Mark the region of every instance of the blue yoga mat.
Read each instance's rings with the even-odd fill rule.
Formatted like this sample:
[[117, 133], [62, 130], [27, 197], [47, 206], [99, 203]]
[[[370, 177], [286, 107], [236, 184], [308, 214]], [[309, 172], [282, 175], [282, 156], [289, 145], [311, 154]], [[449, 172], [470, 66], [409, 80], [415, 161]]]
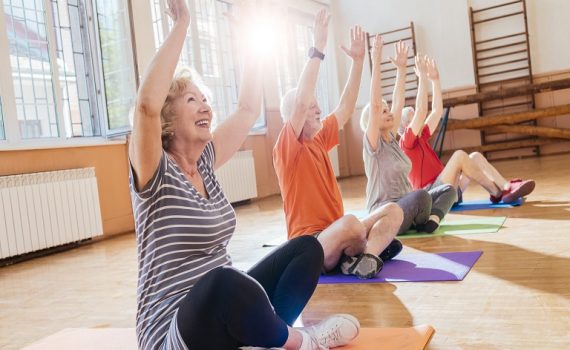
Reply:
[[482, 254], [482, 251], [469, 251], [467, 252], [425, 253], [403, 254], [385, 263], [383, 268], [377, 276], [371, 279], [364, 280], [351, 275], [346, 275], [339, 273], [320, 276], [318, 284], [340, 284], [363, 283], [400, 282], [443, 281], [462, 281], [467, 274]]
[[476, 210], [490, 209], [503, 208], [511, 208], [522, 205], [524, 201], [523, 198], [519, 198], [517, 201], [510, 203], [505, 203], [501, 202], [494, 205], [489, 199], [482, 200], [468, 201], [461, 202], [463, 203], [456, 204], [451, 208], [451, 212], [459, 211]]

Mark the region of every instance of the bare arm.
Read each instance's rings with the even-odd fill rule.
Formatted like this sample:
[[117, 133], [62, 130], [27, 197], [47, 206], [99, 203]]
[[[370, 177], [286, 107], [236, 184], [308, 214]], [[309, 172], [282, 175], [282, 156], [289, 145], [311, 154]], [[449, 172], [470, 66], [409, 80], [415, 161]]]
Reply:
[[428, 60], [428, 65], [427, 78], [431, 81], [432, 85], [432, 109], [426, 120], [425, 124], [429, 127], [430, 135], [434, 133], [440, 121], [443, 114], [443, 105], [441, 87], [440, 78], [438, 70], [436, 65], [433, 59]]
[[[244, 67], [242, 72], [241, 81], [237, 105], [237, 110], [230, 115], [227, 120], [220, 124], [213, 133], [213, 141], [216, 152], [216, 163], [214, 168], [217, 169], [230, 159], [244, 142], [249, 132], [255, 123], [260, 114], [263, 94], [262, 87], [262, 61], [259, 54], [252, 53], [247, 47], [247, 42], [240, 46], [248, 50], [244, 58]], [[254, 16], [253, 9], [251, 3], [243, 3], [242, 13], [247, 13], [246, 17]], [[237, 26], [244, 26], [243, 22]]]
[[336, 117], [340, 128], [351, 118], [354, 112], [360, 86], [362, 74], [365, 51], [365, 37], [366, 33], [358, 26], [350, 29], [351, 39], [351, 45], [349, 50], [345, 46], [341, 46], [342, 49], [352, 60], [351, 68], [348, 80], [345, 86], [342, 94], [340, 98], [339, 104], [333, 113]]
[[418, 136], [423, 129], [424, 123], [427, 113], [428, 96], [427, 95], [428, 90], [427, 85], [427, 57], [423, 56], [416, 56], [416, 66], [415, 70], [419, 78], [419, 83], [416, 101], [415, 113], [409, 127], [410, 127], [414, 135]]
[[138, 92], [134, 113], [133, 129], [129, 146], [129, 157], [136, 175], [136, 186], [140, 190], [147, 184], [154, 174], [159, 164], [162, 151], [160, 113], [167, 96], [180, 54], [183, 46], [190, 20], [188, 9], [184, 0], [168, 0], [168, 13], [174, 22], [172, 29], [154, 57], [145, 73]]
[[[295, 99], [295, 104], [290, 121], [297, 138], [299, 137], [304, 125], [306, 117], [306, 113], [312, 103], [315, 93], [318, 74], [321, 62], [319, 58], [311, 58], [306, 62], [297, 86], [297, 91]], [[319, 51], [323, 52], [326, 46], [329, 16], [323, 8], [317, 14], [315, 18], [314, 29], [314, 45]]]
[[377, 148], [379, 133], [379, 125], [382, 114], [383, 108], [381, 81], [381, 63], [383, 43], [383, 38], [376, 34], [372, 50], [372, 59], [373, 63], [372, 70], [372, 77], [370, 91], [370, 106], [368, 123], [366, 129], [366, 136], [372, 150], [375, 151]]
[[405, 87], [407, 71], [408, 52], [409, 48], [401, 41], [395, 44], [395, 57], [390, 59], [397, 69], [396, 78], [392, 99], [391, 113], [393, 114], [394, 122], [394, 127], [393, 132], [397, 133], [401, 120], [402, 109], [403, 109], [405, 102]]

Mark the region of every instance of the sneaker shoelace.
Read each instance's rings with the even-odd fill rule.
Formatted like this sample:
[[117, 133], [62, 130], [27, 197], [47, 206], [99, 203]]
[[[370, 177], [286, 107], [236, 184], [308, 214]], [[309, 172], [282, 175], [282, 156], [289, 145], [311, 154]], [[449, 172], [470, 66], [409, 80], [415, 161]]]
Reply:
[[340, 343], [341, 337], [340, 330], [340, 326], [337, 324], [334, 325], [336, 326], [332, 328], [322, 332], [316, 340], [322, 350], [328, 350], [329, 343], [330, 344], [336, 344]]

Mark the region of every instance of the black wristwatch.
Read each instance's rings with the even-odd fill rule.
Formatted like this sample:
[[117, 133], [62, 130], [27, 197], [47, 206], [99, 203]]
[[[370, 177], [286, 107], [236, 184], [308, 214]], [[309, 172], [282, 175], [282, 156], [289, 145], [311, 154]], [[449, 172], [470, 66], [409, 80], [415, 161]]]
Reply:
[[319, 58], [320, 60], [324, 60], [325, 55], [316, 48], [315, 47], [311, 47], [308, 52], [309, 58]]

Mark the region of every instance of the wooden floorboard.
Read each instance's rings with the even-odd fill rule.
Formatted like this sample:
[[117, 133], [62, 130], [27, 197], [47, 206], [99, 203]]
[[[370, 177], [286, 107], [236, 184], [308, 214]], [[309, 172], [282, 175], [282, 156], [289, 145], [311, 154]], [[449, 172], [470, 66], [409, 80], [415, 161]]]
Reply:
[[[359, 318], [363, 326], [399, 327], [423, 324], [433, 325], [437, 331], [428, 349], [570, 349], [570, 154], [494, 163], [505, 176], [533, 177], [537, 182], [537, 189], [520, 208], [465, 212], [461, 214], [508, 216], [504, 227], [496, 233], [405, 240], [405, 253], [420, 251], [433, 252], [483, 250], [483, 255], [462, 282], [390, 283], [367, 285], [324, 285], [318, 287], [303, 316], [303, 322], [310, 324], [331, 313], [350, 312]], [[137, 267], [134, 234], [125, 235], [62, 253], [36, 259], [0, 269], [0, 349], [16, 349], [64, 328], [77, 327], [133, 327], [135, 318]], [[268, 252], [270, 248], [261, 248], [262, 243], [285, 234], [280, 197], [275, 196], [236, 208], [239, 226], [229, 247], [236, 266], [246, 269]], [[356, 177], [340, 181], [347, 211], [364, 207], [365, 177]], [[487, 197], [481, 188], [473, 187], [466, 192], [465, 200]]]

